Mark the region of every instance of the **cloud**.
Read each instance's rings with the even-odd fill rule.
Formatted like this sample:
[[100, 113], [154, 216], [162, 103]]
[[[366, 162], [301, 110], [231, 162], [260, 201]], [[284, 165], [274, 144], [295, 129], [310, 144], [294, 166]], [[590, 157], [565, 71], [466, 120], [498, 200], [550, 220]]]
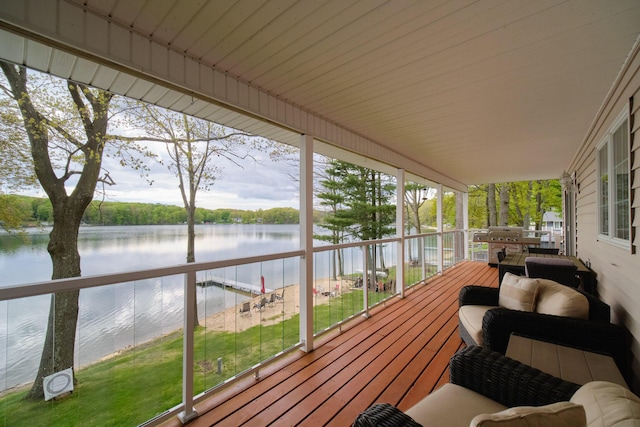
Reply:
[[[286, 207], [299, 208], [299, 188], [297, 167], [285, 161], [273, 161], [266, 154], [255, 152], [253, 158], [239, 161], [242, 168], [223, 158], [217, 158], [222, 170], [209, 191], [198, 190], [196, 206], [209, 209], [230, 208], [247, 210], [268, 209], [276, 207]], [[183, 202], [180, 194], [178, 177], [166, 167], [149, 160], [147, 164], [150, 169], [149, 177], [153, 182], [152, 186], [137, 172], [119, 165], [115, 159], [105, 158], [104, 165], [110, 172], [117, 185], [106, 187], [105, 200], [110, 201], [157, 203], [182, 206]]]

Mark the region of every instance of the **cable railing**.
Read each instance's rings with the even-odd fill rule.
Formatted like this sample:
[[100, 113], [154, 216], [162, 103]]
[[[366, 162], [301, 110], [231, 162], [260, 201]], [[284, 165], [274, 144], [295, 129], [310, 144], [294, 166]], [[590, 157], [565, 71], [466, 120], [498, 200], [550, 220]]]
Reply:
[[[194, 416], [194, 405], [240, 378], [252, 375], [258, 378], [264, 365], [302, 346], [301, 317], [312, 318], [314, 337], [338, 327], [356, 316], [368, 316], [371, 308], [384, 303], [401, 292], [403, 284], [397, 282], [399, 262], [404, 283], [418, 283], [439, 272], [439, 261], [446, 268], [460, 261], [453, 248], [459, 243], [455, 233], [430, 234], [317, 247], [313, 250], [313, 283], [304, 283], [300, 272], [305, 253], [300, 250], [231, 260], [183, 264], [170, 267], [104, 275], [73, 278], [0, 288], [0, 421], [23, 419], [71, 419], [71, 425], [91, 424], [118, 425], [157, 424], [177, 414], [186, 420]], [[73, 369], [77, 382], [73, 395], [67, 399], [30, 402], [23, 399], [35, 377], [47, 327], [50, 301], [58, 292], [81, 289]], [[312, 313], [306, 313], [303, 293], [312, 299]], [[404, 259], [398, 261], [399, 243], [404, 245]], [[418, 269], [411, 257], [422, 253]], [[437, 248], [439, 238], [443, 243], [442, 251]]]

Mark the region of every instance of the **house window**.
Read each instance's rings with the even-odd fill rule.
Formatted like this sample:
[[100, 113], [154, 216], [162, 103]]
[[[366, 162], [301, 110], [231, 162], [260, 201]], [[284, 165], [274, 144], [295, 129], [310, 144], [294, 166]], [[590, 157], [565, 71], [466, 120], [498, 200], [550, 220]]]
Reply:
[[627, 112], [625, 111], [615, 122], [598, 147], [597, 152], [598, 188], [598, 207], [599, 239], [628, 247], [630, 243], [629, 166], [629, 134]]

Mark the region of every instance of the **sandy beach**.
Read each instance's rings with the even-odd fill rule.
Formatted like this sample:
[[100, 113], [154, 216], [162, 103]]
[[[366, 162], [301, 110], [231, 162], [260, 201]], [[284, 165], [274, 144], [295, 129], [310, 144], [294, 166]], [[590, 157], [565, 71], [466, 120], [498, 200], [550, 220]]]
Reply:
[[[252, 308], [249, 315], [240, 313], [241, 304], [209, 316], [204, 320], [203, 324], [208, 330], [216, 331], [239, 332], [260, 324], [267, 326], [289, 319], [300, 312], [300, 290], [299, 285], [290, 285], [273, 291], [278, 295], [283, 294], [282, 300], [265, 306], [261, 311]], [[318, 304], [331, 297], [322, 294], [322, 292], [334, 292], [341, 293], [351, 288], [352, 280], [333, 280], [327, 279], [316, 280], [316, 288], [319, 292], [315, 297]], [[270, 298], [271, 293], [255, 296], [250, 301], [251, 307], [260, 302], [263, 297]]]

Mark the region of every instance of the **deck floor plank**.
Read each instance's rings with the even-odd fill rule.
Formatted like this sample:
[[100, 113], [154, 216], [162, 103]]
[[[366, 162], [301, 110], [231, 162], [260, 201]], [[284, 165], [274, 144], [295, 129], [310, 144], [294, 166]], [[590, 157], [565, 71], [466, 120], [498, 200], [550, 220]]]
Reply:
[[[397, 298], [371, 310], [371, 317], [355, 319], [342, 327], [340, 331], [333, 331], [318, 339], [319, 345], [310, 353], [297, 352], [262, 369], [259, 381], [250, 376], [240, 380], [203, 402], [197, 405], [200, 417], [189, 423], [188, 427], [211, 426], [233, 426], [350, 425], [359, 412], [376, 402], [389, 402], [403, 409], [407, 409], [435, 389], [448, 381], [448, 363], [450, 356], [464, 346], [458, 334], [457, 319], [457, 300], [459, 289], [466, 285], [498, 286], [498, 270], [480, 262], [463, 262], [445, 272], [407, 290], [403, 299]], [[179, 425], [173, 420], [165, 423], [166, 427]]]

